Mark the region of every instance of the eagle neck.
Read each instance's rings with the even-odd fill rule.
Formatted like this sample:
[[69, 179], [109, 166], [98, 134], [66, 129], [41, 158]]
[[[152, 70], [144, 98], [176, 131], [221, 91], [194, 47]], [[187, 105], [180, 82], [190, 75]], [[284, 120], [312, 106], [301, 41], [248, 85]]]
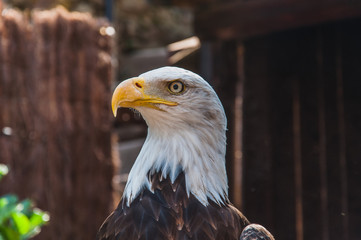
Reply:
[[128, 207], [144, 188], [152, 191], [151, 180], [151, 175], [157, 173], [161, 173], [164, 178], [170, 178], [172, 184], [182, 171], [185, 176], [186, 189], [188, 196], [192, 193], [203, 205], [207, 206], [211, 200], [219, 204], [228, 201], [228, 186], [225, 165], [225, 153], [226, 143], [225, 132], [215, 132], [214, 129], [209, 131], [199, 130], [205, 128], [190, 128], [186, 129], [168, 131], [149, 128], [147, 138], [129, 174], [123, 197], [127, 202]]

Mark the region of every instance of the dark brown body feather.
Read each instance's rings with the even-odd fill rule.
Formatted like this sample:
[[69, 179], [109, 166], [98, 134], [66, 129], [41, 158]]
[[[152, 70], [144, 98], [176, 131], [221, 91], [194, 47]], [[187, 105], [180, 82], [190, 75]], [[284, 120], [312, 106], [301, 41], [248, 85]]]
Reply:
[[187, 196], [185, 185], [185, 178], [182, 172], [173, 184], [169, 179], [162, 179], [160, 174], [156, 174], [151, 177], [152, 183], [153, 193], [147, 189], [143, 190], [137, 198], [133, 200], [129, 207], [127, 207], [124, 198], [117, 208], [104, 222], [99, 231], [97, 238], [101, 240], [185, 240], [189, 239], [196, 240], [238, 240], [244, 227], [249, 224], [247, 220], [238, 210], [228, 203], [221, 206], [210, 200], [208, 206], [202, 205], [193, 195]]

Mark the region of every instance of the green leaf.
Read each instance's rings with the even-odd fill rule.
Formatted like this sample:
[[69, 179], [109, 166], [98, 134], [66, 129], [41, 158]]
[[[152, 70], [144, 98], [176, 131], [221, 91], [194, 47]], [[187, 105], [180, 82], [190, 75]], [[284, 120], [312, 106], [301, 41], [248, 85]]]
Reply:
[[16, 208], [17, 197], [14, 195], [7, 195], [0, 198], [0, 225], [3, 222], [11, 216], [12, 212], [14, 212]]
[[23, 213], [29, 217], [32, 213], [33, 212], [32, 208], [33, 204], [31, 200], [27, 199], [26, 199], [22, 201], [17, 205], [17, 210]]
[[41, 231], [40, 227], [36, 227], [34, 228], [27, 233], [27, 234], [23, 236], [23, 239], [26, 239], [31, 238], [35, 236], [41, 232]]
[[0, 224], [0, 231], [1, 235], [5, 238], [3, 239], [10, 240], [20, 240], [20, 236], [19, 233], [18, 233], [12, 229], [7, 227], [2, 227]]
[[18, 201], [18, 199], [16, 195], [8, 194], [0, 198], [0, 208], [1, 208], [7, 205], [14, 204]]
[[[41, 230], [41, 226], [47, 223], [50, 218], [48, 214], [39, 209], [33, 208], [33, 204], [31, 200], [27, 199], [19, 202], [17, 195], [8, 194], [0, 197], [0, 240], [26, 240], [38, 234]], [[0, 164], [0, 179], [8, 173], [8, 169], [6, 165]]]
[[47, 221], [44, 220], [44, 214], [46, 214], [38, 210], [36, 212], [34, 209], [34, 212], [30, 218], [30, 223], [32, 227], [39, 226], [40, 226], [46, 223]]
[[31, 238], [40, 233], [41, 229], [40, 227], [47, 223], [50, 219], [49, 214], [39, 209], [35, 208], [34, 208], [33, 212], [30, 218], [29, 217], [30, 222], [30, 226], [31, 230], [24, 236], [25, 238], [26, 239]]
[[20, 212], [24, 214], [28, 217], [30, 217], [33, 213], [33, 204], [31, 200], [27, 199], [24, 200], [20, 202], [16, 205], [16, 209], [14, 209], [18, 212]]
[[21, 235], [23, 235], [30, 231], [30, 222], [27, 216], [24, 214], [20, 212], [15, 212], [11, 215], [17, 229]]

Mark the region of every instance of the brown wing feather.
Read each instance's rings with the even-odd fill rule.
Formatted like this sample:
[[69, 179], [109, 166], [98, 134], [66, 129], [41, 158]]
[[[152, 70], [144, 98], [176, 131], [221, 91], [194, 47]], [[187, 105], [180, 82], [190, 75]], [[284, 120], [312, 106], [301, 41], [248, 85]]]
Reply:
[[193, 195], [187, 196], [185, 186], [185, 178], [182, 172], [173, 184], [168, 178], [163, 180], [160, 174], [154, 174], [151, 178], [153, 193], [146, 189], [131, 203], [130, 207], [125, 206], [125, 201], [120, 203], [115, 211], [105, 220], [98, 233], [97, 239], [102, 240], [144, 240], [148, 239], [157, 240], [200, 240], [204, 239], [211, 240], [238, 240], [244, 227], [249, 224], [246, 218], [236, 209], [231, 204], [227, 204], [220, 206], [212, 201], [207, 207], [201, 204]]

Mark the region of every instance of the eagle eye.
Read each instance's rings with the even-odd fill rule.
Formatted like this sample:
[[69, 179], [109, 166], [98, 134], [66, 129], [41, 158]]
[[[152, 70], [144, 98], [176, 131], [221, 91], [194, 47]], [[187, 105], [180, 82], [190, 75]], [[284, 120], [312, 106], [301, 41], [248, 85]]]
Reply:
[[185, 86], [184, 85], [181, 81], [177, 80], [176, 81], [170, 82], [168, 86], [169, 91], [172, 93], [177, 94], [181, 93], [185, 90]]

